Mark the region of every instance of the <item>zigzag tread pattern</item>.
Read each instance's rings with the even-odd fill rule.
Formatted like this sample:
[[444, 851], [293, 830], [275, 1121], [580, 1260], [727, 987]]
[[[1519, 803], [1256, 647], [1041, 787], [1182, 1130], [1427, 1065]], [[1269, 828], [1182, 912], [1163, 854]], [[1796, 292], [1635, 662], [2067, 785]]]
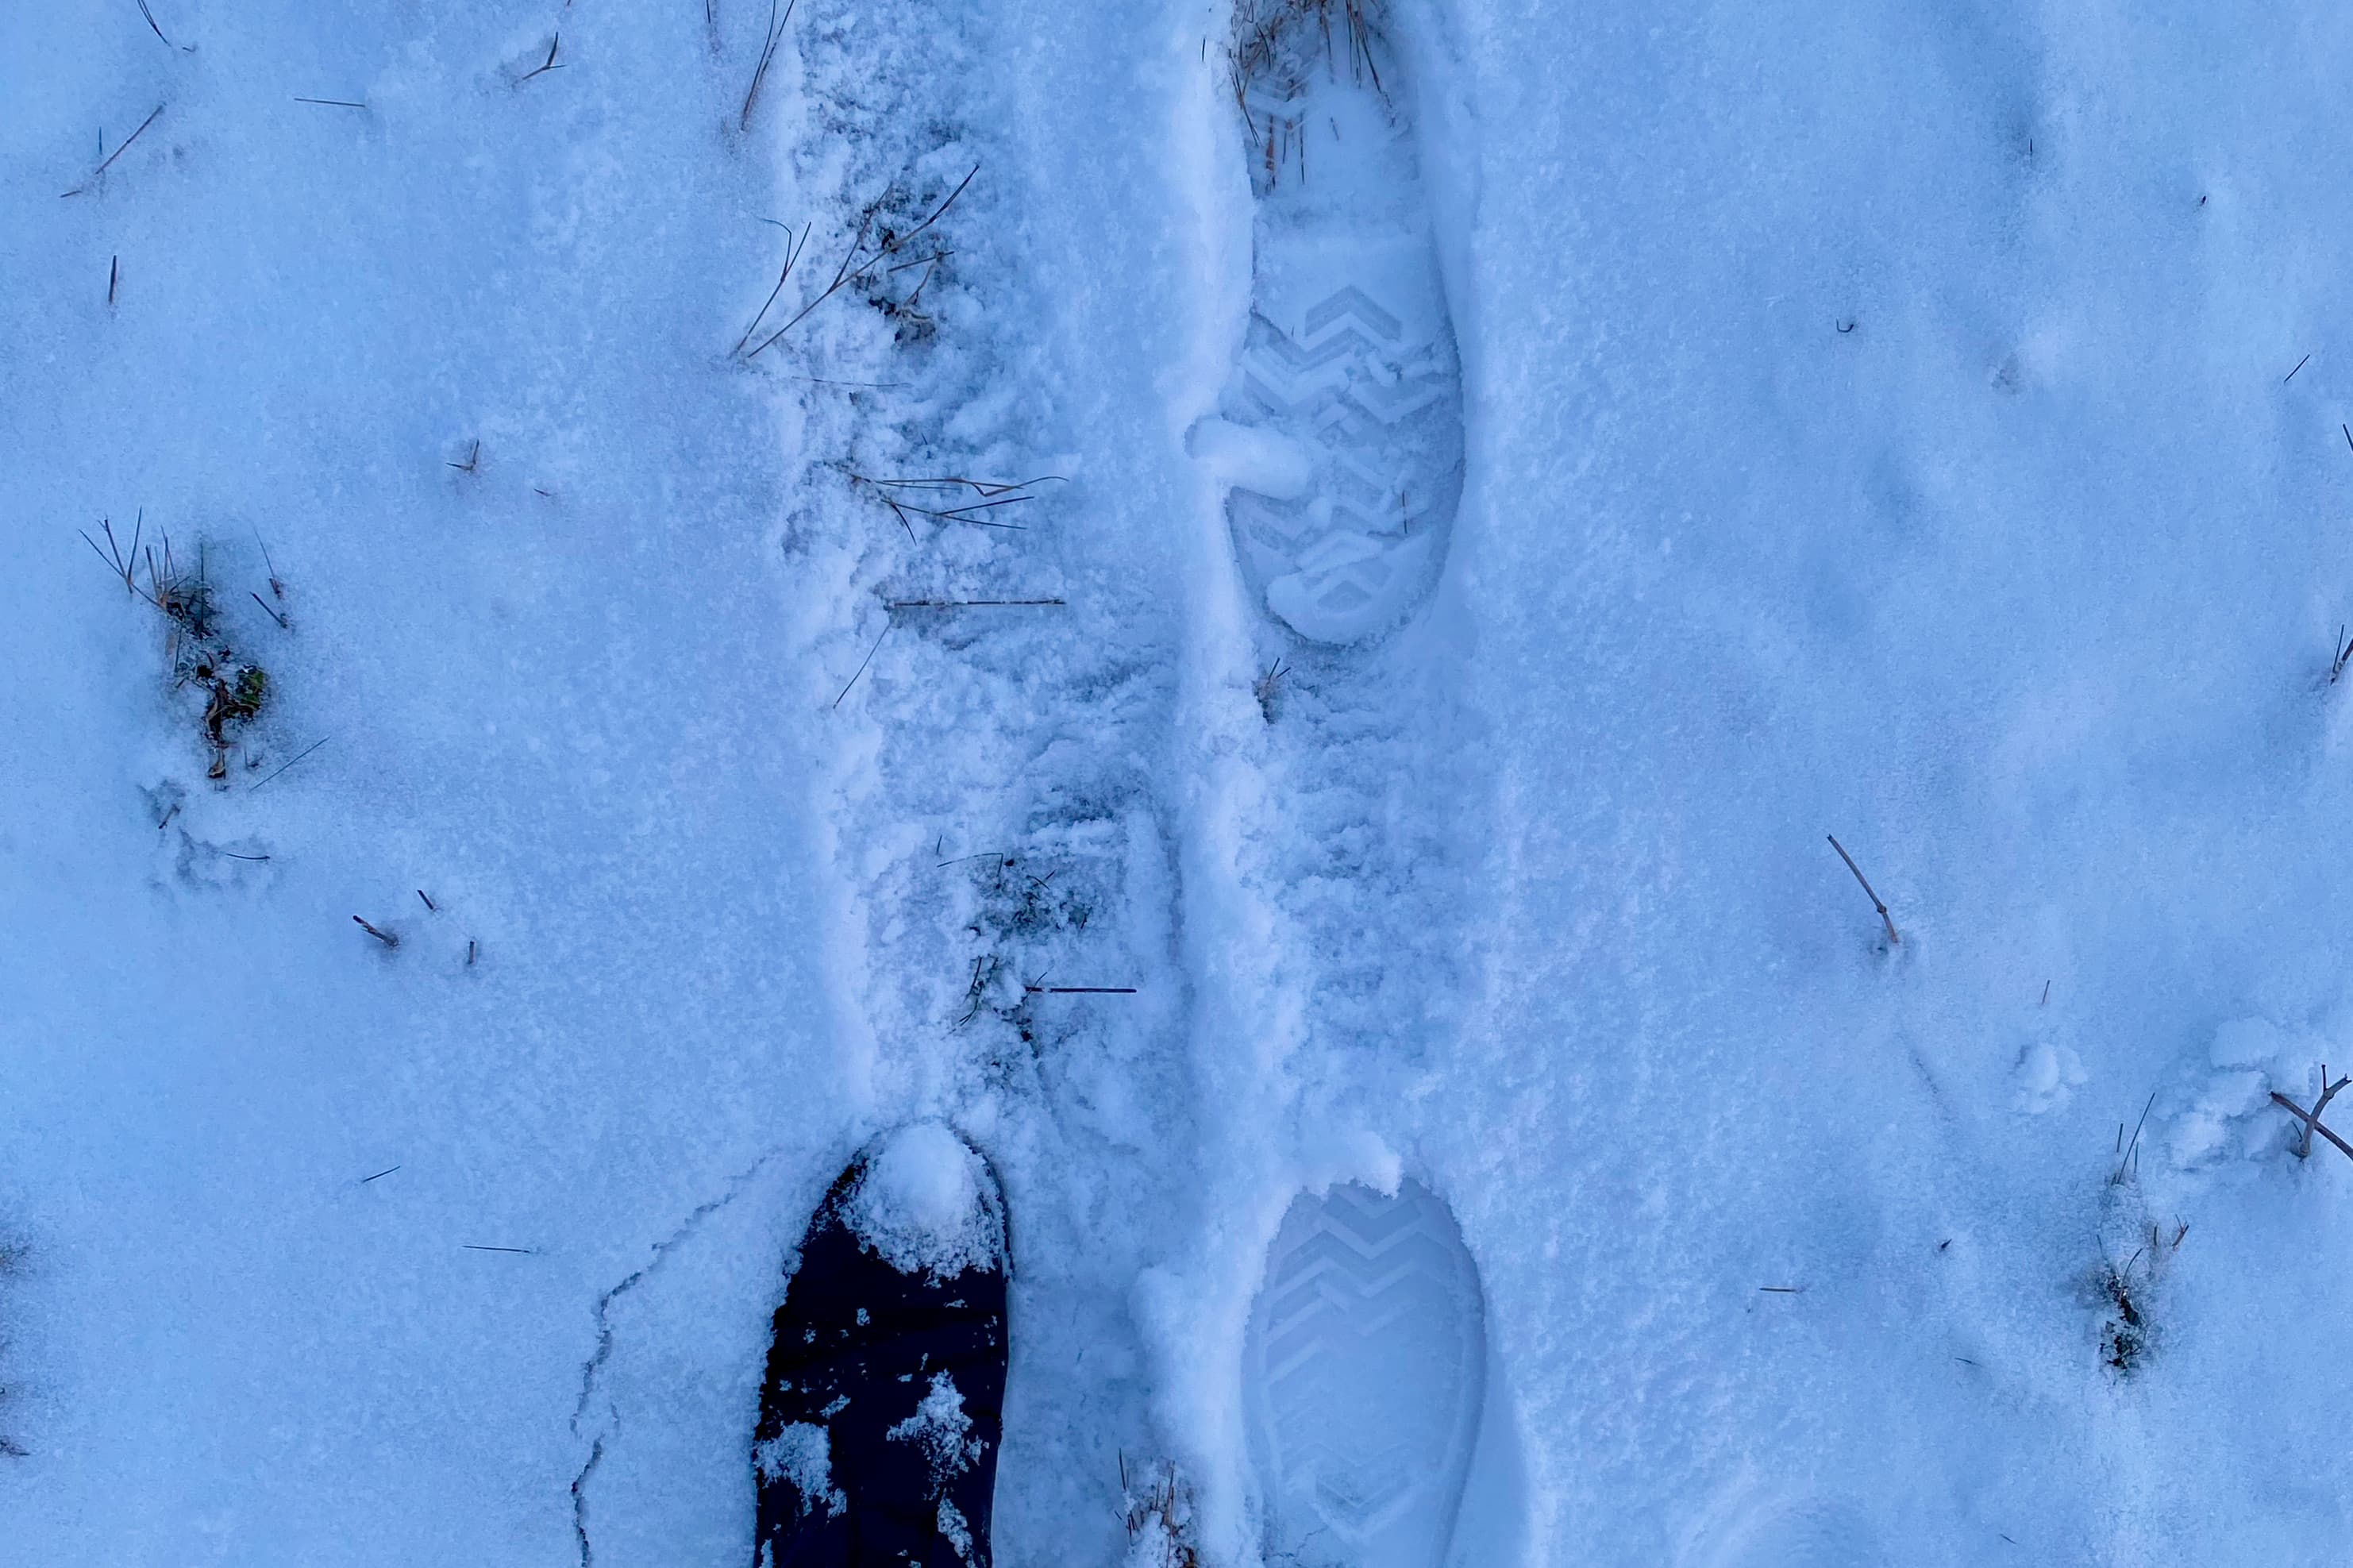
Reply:
[[1244, 541], [1276, 564], [1270, 577], [1300, 574], [1291, 591], [1305, 600], [1305, 615], [1282, 611], [1302, 632], [1347, 625], [1361, 610], [1394, 601], [1409, 586], [1399, 575], [1417, 572], [1451, 516], [1449, 481], [1459, 460], [1461, 440], [1458, 382], [1448, 344], [1408, 342], [1404, 322], [1353, 281], [1334, 289], [1302, 313], [1303, 335], [1295, 335], [1262, 313], [1253, 315], [1240, 366], [1242, 396], [1257, 416], [1311, 442], [1320, 451], [1320, 503], [1287, 502], [1237, 490], [1230, 501], [1232, 522]]
[[[1443, 1204], [1425, 1189], [1407, 1182], [1393, 1198], [1354, 1185], [1295, 1202], [1279, 1234], [1253, 1323], [1252, 1393], [1261, 1425], [1263, 1482], [1282, 1533], [1304, 1537], [1318, 1531], [1352, 1544], [1423, 1542], [1442, 1550], [1463, 1479], [1482, 1393], [1483, 1332], [1475, 1269]], [[1373, 1563], [1360, 1553], [1335, 1561]], [[1379, 1555], [1382, 1563], [1419, 1560]]]

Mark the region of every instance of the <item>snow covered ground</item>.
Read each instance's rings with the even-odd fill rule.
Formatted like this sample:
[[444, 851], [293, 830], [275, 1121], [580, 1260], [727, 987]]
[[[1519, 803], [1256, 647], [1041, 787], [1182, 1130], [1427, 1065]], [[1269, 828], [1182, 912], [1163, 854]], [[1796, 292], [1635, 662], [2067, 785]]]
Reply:
[[[1284, 207], [1229, 75], [1229, 5], [805, 0], [778, 22], [752, 0], [317, 5], [115, 0], [0, 12], [0, 581], [19, 676], [0, 688], [12, 782], [0, 809], [0, 1563], [737, 1563], [750, 1537], [749, 1433], [780, 1264], [828, 1180], [879, 1128], [944, 1115], [997, 1162], [1011, 1213], [1014, 1349], [995, 1538], [1005, 1564], [1119, 1561], [1136, 1478], [1173, 1465], [1205, 1563], [1259, 1562], [1267, 1501], [1246, 1436], [1245, 1341], [1271, 1245], [1302, 1189], [1412, 1181], [1450, 1205], [1484, 1293], [1485, 1401], [1453, 1552], [1462, 1564], [2324, 1563], [2353, 1551], [2353, 1508], [2330, 1476], [2352, 1378], [2328, 1349], [2353, 1284], [2353, 1171], [2274, 1104], [2353, 1064], [2348, 715], [2330, 635], [2353, 620], [2353, 367], [2335, 73], [2353, 22], [2303, 0], [2246, 15], [1986, 4], [1900, 9], [1396, 0], [1382, 26], [1399, 146], [1347, 177], [1419, 195], [1374, 226], [1435, 249], [1423, 370], [1460, 403], [1461, 494], [1402, 626], [1335, 648], [1236, 527], [1230, 487], [1312, 511], [1340, 461], [1247, 399], [1254, 313], [1327, 218]], [[174, 685], [167, 621], [91, 555], [102, 525], [202, 562], [223, 642], [269, 679], [210, 781], [202, 678]], [[1889, 905], [1897, 943], [1824, 838], [1834, 832]]]

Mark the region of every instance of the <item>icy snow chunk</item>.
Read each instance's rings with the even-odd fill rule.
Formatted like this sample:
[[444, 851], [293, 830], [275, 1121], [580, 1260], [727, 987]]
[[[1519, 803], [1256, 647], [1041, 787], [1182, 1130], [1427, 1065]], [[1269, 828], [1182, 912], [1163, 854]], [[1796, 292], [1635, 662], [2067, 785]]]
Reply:
[[2040, 1040], [2023, 1050], [2016, 1070], [2018, 1078], [2017, 1108], [2028, 1114], [2041, 1114], [2064, 1107], [2071, 1101], [2073, 1089], [2085, 1082], [2087, 1076], [2079, 1056], [2072, 1048]]
[[2230, 1021], [2218, 1028], [2211, 1054], [2211, 1065], [2219, 1068], [2270, 1065], [2299, 1044], [2297, 1037], [2266, 1019], [2250, 1018]]
[[1195, 424], [1188, 440], [1189, 449], [1221, 482], [1279, 500], [1297, 500], [1307, 493], [1314, 479], [1314, 455], [1298, 441], [1270, 427], [1245, 427], [1213, 416]]
[[822, 1504], [828, 1513], [839, 1513], [847, 1508], [847, 1497], [831, 1484], [829, 1436], [826, 1427], [807, 1423], [787, 1425], [776, 1436], [755, 1446], [754, 1456], [755, 1467], [763, 1479], [789, 1481], [811, 1504]]
[[2232, 1158], [2262, 1158], [2279, 1150], [2292, 1128], [2290, 1120], [2272, 1105], [2269, 1093], [2278, 1087], [2293, 1096], [2303, 1090], [2320, 1063], [2340, 1054], [2353, 1059], [2353, 1049], [2333, 1048], [2327, 1040], [2259, 1017], [2227, 1021], [2217, 1029], [2209, 1057], [2212, 1069], [2192, 1090], [2188, 1106], [2174, 1117], [2167, 1139], [2167, 1151], [2177, 1169], [2190, 1170]]
[[961, 1473], [979, 1459], [983, 1444], [976, 1437], [960, 1393], [945, 1371], [934, 1374], [929, 1393], [912, 1416], [887, 1430], [889, 1438], [914, 1443], [923, 1449], [936, 1478], [944, 1478]]
[[939, 1123], [921, 1123], [894, 1133], [871, 1158], [845, 1210], [845, 1220], [862, 1244], [902, 1273], [952, 1277], [970, 1269], [994, 1267], [1000, 1262], [1001, 1237], [992, 1181], [979, 1158], [953, 1130]]

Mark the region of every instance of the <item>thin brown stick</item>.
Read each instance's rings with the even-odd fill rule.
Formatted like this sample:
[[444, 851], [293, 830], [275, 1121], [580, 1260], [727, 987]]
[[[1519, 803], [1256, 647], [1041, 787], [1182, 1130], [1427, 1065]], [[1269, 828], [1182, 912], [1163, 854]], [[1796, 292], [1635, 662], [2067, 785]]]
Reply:
[[329, 737], [322, 737], [251, 787], [251, 790], [258, 790], [294, 766], [324, 745]]
[[399, 938], [395, 935], [375, 926], [355, 913], [352, 917], [353, 921], [369, 935], [380, 942], [388, 949], [399, 947]]
[[791, 230], [787, 228], [788, 241], [787, 255], [776, 283], [760, 309], [731, 351], [731, 355], [740, 354], [766, 316], [791, 274], [814, 227], [813, 222], [806, 226], [798, 239], [791, 238]]
[[883, 631], [850, 679], [830, 705], [836, 711], [869, 665], [887, 637], [890, 627], [887, 623]]
[[2317, 1121], [2316, 1118], [2280, 1093], [2274, 1091], [2271, 1096], [2272, 1100], [2298, 1118], [2305, 1125], [2308, 1131], [2316, 1131], [2347, 1155], [2348, 1159], [2353, 1159], [2353, 1146]]
[[1853, 859], [1843, 848], [1833, 835], [1828, 835], [1830, 843], [1840, 855], [1862, 889], [1871, 899], [1884, 926], [1891, 945], [1900, 943], [1900, 937], [1892, 921], [1887, 906], [1877, 895]]
[[965, 600], [918, 599], [889, 601], [887, 607], [892, 609], [993, 607], [1054, 607], [1065, 605], [1067, 601], [1061, 598], [1019, 599], [973, 599]]
[[275, 570], [274, 562], [265, 542], [256, 527], [253, 534], [263, 554], [269, 584], [273, 591], [273, 597], [281, 600], [284, 597], [283, 583]]
[[788, 0], [781, 17], [777, 14], [776, 0], [771, 0], [771, 9], [764, 46], [739, 115], [739, 132], [748, 132], [749, 122], [785, 27], [789, 23], [797, 0]]
[[554, 35], [546, 58], [542, 65], [528, 72], [517, 80], [517, 87], [541, 74], [558, 69], [566, 69], [556, 61], [561, 35], [559, 30]]
[[143, 506], [136, 521], [133, 539], [127, 560], [123, 550], [111, 532], [111, 519], [101, 519], [101, 525], [109, 548], [101, 551], [96, 542], [84, 531], [78, 531], [97, 555], [124, 584], [128, 592], [153, 604], [157, 603], [153, 598], [139, 588], [135, 580], [135, 567], [140, 556], [141, 535], [143, 532]]

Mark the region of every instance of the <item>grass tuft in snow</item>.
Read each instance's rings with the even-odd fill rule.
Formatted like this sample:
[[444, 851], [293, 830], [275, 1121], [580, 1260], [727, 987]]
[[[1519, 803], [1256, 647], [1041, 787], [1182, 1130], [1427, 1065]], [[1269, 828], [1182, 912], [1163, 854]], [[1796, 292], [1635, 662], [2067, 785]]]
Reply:
[[1189, 1487], [1184, 1484], [1173, 1465], [1163, 1465], [1145, 1475], [1131, 1475], [1124, 1454], [1119, 1459], [1124, 1510], [1124, 1521], [1130, 1543], [1124, 1568], [1198, 1568], [1200, 1557], [1192, 1541], [1192, 1502]]
[[2164, 1269], [2188, 1235], [2189, 1224], [2177, 1220], [2169, 1228], [2150, 1215], [2139, 1183], [2137, 1154], [2141, 1128], [2137, 1127], [2129, 1142], [2119, 1127], [2119, 1163], [2105, 1183], [2100, 1233], [2101, 1261], [2091, 1275], [2089, 1286], [2101, 1315], [2098, 1338], [2100, 1363], [2121, 1379], [2141, 1371], [2160, 1340], [2156, 1311]]
[[1386, 98], [1374, 51], [1382, 17], [1379, 0], [1239, 0], [1227, 52], [1228, 76], [1253, 151], [1253, 184], [1262, 196], [1279, 183], [1284, 169], [1295, 164], [1301, 179], [1305, 175], [1305, 149], [1301, 111], [1295, 107], [1312, 74], [1320, 68], [1337, 77], [1341, 71]]
[[1280, 711], [1283, 679], [1291, 671], [1287, 662], [1279, 658], [1253, 683], [1252, 690], [1265, 722], [1271, 726], [1276, 721]]
[[[939, 267], [954, 251], [938, 243], [918, 245], [965, 193], [979, 172], [977, 164], [919, 221], [902, 228], [918, 208], [911, 191], [896, 185], [867, 207], [829, 283], [771, 334], [740, 355], [748, 361], [773, 345], [828, 300], [847, 289], [859, 289], [871, 306], [900, 323], [898, 340], [903, 343], [929, 338], [937, 324], [919, 309], [921, 297]], [[920, 266], [923, 270], [909, 285], [902, 275]], [[786, 261], [786, 277], [789, 276], [797, 245]]]
[[[135, 523], [133, 537], [127, 548], [112, 530], [110, 520], [100, 520], [104, 546], [84, 530], [81, 535], [131, 595], [162, 613], [169, 628], [166, 652], [174, 688], [192, 690], [204, 699], [198, 722], [210, 754], [207, 778], [226, 779], [228, 759], [246, 726], [259, 719], [272, 697], [271, 679], [263, 665], [240, 658], [221, 634], [221, 615], [207, 568], [207, 551], [200, 544], [193, 569], [174, 553], [168, 534], [153, 546], [143, 542], [143, 512]], [[257, 594], [250, 595], [282, 630], [291, 627], [284, 614]], [[283, 599], [283, 584], [272, 568], [269, 579], [274, 597]], [[145, 567], [145, 586], [141, 585], [139, 572]]]

